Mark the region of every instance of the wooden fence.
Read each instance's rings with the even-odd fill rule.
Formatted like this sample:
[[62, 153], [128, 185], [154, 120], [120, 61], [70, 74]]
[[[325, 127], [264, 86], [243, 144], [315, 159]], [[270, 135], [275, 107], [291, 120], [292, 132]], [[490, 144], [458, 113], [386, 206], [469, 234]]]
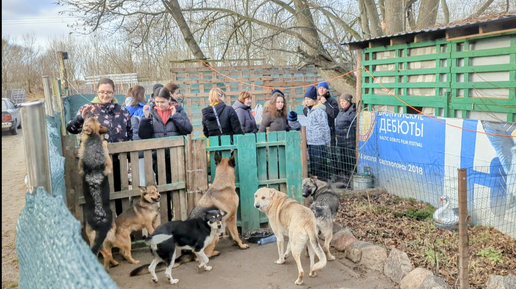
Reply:
[[[257, 228], [268, 221], [265, 215], [254, 208], [254, 194], [259, 187], [267, 186], [281, 190], [302, 203], [302, 184], [303, 167], [307, 165], [302, 160], [302, 148], [305, 144], [301, 142], [301, 133], [296, 131], [288, 132], [276, 132], [241, 135], [235, 135], [233, 145], [229, 136], [210, 137], [206, 146], [206, 138], [192, 139], [191, 135], [186, 141], [183, 137], [162, 138], [109, 144], [110, 156], [120, 159], [120, 190], [115, 190], [113, 174], [109, 176], [111, 205], [113, 212], [120, 214], [139, 200], [140, 192], [138, 188], [140, 174], [138, 152], [143, 151], [146, 184], [154, 183], [153, 160], [152, 154], [156, 153], [158, 188], [161, 193], [161, 224], [170, 220], [184, 220], [208, 187], [208, 164], [212, 180], [215, 176], [214, 151], [221, 151], [223, 157], [229, 157], [232, 150], [236, 151], [236, 185], [240, 200], [238, 215], [238, 224], [244, 232]], [[84, 224], [82, 178], [78, 172], [78, 165], [76, 135], [65, 135], [63, 139], [63, 151], [65, 158], [65, 179], [67, 190], [67, 202], [71, 212]], [[166, 153], [170, 154], [170, 170], [166, 169]], [[166, 175], [171, 176], [171, 182], [166, 181]]]
[[[189, 212], [194, 206], [200, 197], [202, 192], [207, 189], [205, 139], [189, 139], [185, 142], [184, 137], [173, 137], [156, 139], [126, 142], [109, 144], [108, 147], [111, 157], [118, 157], [120, 164], [120, 190], [115, 191], [113, 174], [109, 175], [111, 208], [118, 215], [139, 201], [140, 193], [138, 185], [155, 184], [153, 166], [153, 151], [156, 155], [158, 187], [161, 194], [161, 224], [170, 220], [183, 220], [187, 218]], [[82, 179], [78, 172], [78, 164], [76, 140], [76, 135], [63, 136], [63, 151], [65, 158], [65, 179], [67, 190], [67, 202], [71, 212], [83, 223], [84, 219], [83, 209], [84, 199], [82, 193]], [[143, 151], [145, 184], [140, 184], [140, 173], [138, 152]], [[166, 169], [166, 154], [170, 155], [170, 170]], [[172, 180], [167, 183], [167, 175]]]

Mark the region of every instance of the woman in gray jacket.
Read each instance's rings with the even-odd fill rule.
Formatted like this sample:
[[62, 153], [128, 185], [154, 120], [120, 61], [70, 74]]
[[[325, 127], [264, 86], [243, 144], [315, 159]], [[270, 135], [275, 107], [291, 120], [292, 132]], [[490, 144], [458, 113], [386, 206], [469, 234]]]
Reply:
[[282, 91], [275, 89], [277, 90], [273, 90], [270, 102], [266, 111], [263, 116], [260, 127], [259, 132], [266, 132], [267, 127], [269, 127], [269, 132], [278, 131], [289, 131], [287, 116], [287, 112], [286, 101], [284, 95]]
[[251, 94], [247, 91], [242, 91], [239, 95], [238, 99], [234, 102], [232, 106], [234, 109], [237, 115], [241, 125], [243, 133], [256, 133], [258, 130], [255, 119], [251, 111], [251, 107], [250, 107], [252, 100]]

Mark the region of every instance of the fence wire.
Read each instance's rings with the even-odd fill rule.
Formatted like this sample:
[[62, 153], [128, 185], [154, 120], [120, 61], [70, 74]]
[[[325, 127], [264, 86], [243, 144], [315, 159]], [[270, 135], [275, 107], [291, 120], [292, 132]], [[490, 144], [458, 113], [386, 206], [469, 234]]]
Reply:
[[47, 193], [41, 186], [36, 192], [26, 194], [26, 204], [17, 220], [16, 231], [16, 247], [20, 269], [19, 288], [119, 288], [107, 273], [82, 237], [81, 232], [81, 224], [69, 211], [64, 201], [65, 192], [64, 177], [64, 160], [59, 151], [60, 145], [59, 122], [47, 117], [47, 127], [49, 143], [49, 150], [51, 165], [52, 194]]
[[[383, 158], [378, 160], [379, 165], [370, 168], [356, 163], [354, 149], [320, 146], [315, 148], [308, 146], [308, 171], [310, 176], [315, 176], [324, 181], [331, 181], [337, 188], [358, 189], [364, 189], [370, 187], [383, 187], [391, 194], [405, 198], [412, 198], [419, 201], [426, 202], [438, 209], [448, 204], [445, 214], [451, 218], [455, 218], [454, 214], [458, 206], [459, 195], [458, 182], [458, 167], [412, 162], [408, 164], [401, 164], [397, 161]], [[516, 239], [516, 172], [505, 173], [499, 166], [475, 166], [466, 169], [467, 175], [467, 195], [468, 213], [471, 225], [482, 225], [492, 227]], [[447, 197], [447, 201], [441, 201], [443, 196]]]

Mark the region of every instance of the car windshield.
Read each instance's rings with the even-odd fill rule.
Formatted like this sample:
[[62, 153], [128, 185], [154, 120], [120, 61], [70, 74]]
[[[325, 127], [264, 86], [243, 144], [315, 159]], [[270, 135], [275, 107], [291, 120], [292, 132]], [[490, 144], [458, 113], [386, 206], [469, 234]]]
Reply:
[[8, 106], [6, 101], [4, 100], [2, 100], [2, 111], [4, 111], [8, 109]]

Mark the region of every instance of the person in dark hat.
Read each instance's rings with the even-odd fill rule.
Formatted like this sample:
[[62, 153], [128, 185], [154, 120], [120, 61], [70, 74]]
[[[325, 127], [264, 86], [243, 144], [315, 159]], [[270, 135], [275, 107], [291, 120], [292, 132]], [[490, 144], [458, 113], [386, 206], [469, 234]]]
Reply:
[[336, 118], [335, 126], [337, 143], [339, 176], [345, 177], [344, 182], [354, 173], [356, 160], [355, 152], [356, 150], [356, 127], [357, 121], [356, 106], [352, 101], [352, 95], [348, 94], [342, 94], [338, 99], [341, 108]]
[[162, 87], [165, 87], [162, 84], [158, 83], [156, 84], [154, 84], [153, 87], [152, 92], [148, 101], [148, 104], [153, 104], [155, 103], [154, 98], [159, 95], [159, 93]]
[[329, 90], [329, 86], [327, 82], [320, 82], [317, 87], [318, 97], [319, 101], [325, 105], [326, 112], [328, 116], [328, 123], [330, 128], [331, 136], [331, 146], [334, 147], [336, 143], [335, 130], [335, 119], [339, 111], [339, 106], [337, 100], [331, 97]]
[[288, 124], [291, 130], [295, 130], [300, 131], [302, 126], [298, 120], [298, 117], [296, 112], [294, 111], [290, 111], [288, 115]]
[[314, 176], [323, 181], [328, 181], [327, 164], [327, 149], [331, 143], [331, 135], [324, 104], [318, 101], [317, 94], [317, 90], [314, 86], [310, 86], [307, 90], [304, 96], [304, 103], [306, 107], [306, 115], [308, 119], [306, 130], [306, 136], [308, 148], [308, 153], [310, 162], [309, 173]]

